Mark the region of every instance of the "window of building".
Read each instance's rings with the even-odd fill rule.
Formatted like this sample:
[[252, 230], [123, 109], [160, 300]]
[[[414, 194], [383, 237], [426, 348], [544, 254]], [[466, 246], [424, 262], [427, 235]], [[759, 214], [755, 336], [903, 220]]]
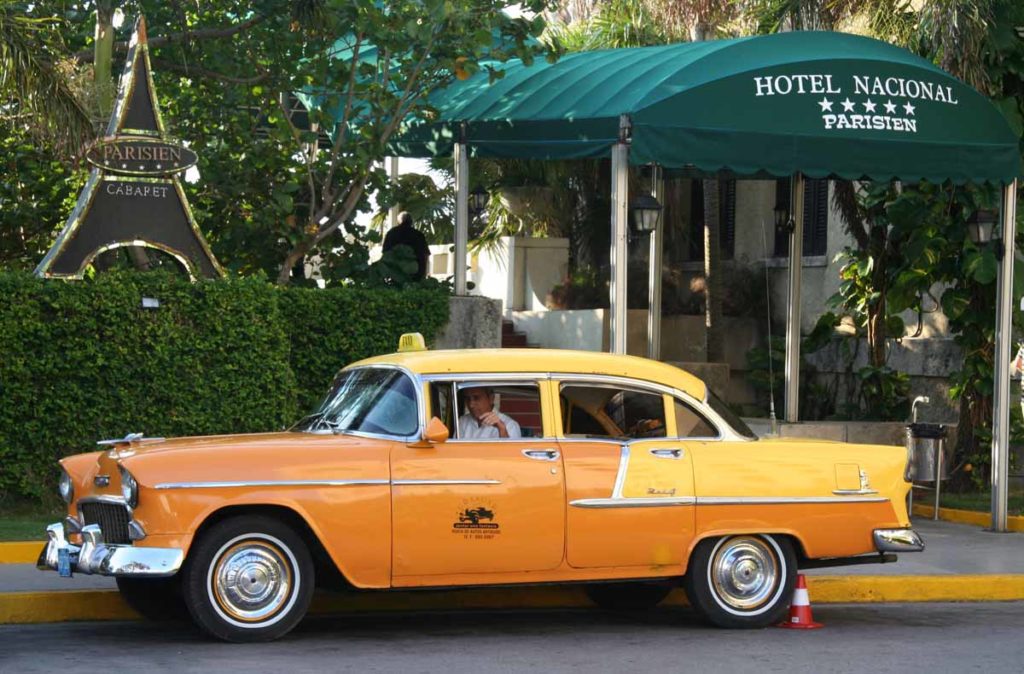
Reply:
[[[806, 179], [805, 184], [803, 230], [803, 256], [821, 256], [827, 253], [828, 204], [829, 194], [827, 179]], [[776, 180], [776, 203], [790, 211], [790, 178]], [[789, 257], [789, 238], [787, 232], [775, 230], [775, 257]]]

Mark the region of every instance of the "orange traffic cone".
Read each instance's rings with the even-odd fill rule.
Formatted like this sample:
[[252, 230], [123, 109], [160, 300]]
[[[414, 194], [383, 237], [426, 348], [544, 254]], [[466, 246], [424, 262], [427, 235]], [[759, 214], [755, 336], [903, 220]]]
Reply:
[[788, 621], [778, 624], [777, 627], [796, 629], [817, 629], [825, 626], [813, 620], [805, 578], [803, 574], [798, 574], [796, 587], [790, 609], [790, 616]]

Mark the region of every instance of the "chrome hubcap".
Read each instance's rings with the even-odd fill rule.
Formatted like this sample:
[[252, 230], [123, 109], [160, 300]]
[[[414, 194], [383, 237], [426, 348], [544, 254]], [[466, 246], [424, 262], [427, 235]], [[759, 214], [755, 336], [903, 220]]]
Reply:
[[279, 611], [287, 602], [292, 591], [293, 581], [291, 567], [284, 553], [269, 541], [247, 540], [226, 549], [216, 562], [212, 579], [215, 597], [222, 610], [236, 620], [247, 622], [257, 622], [267, 620]]
[[719, 545], [711, 561], [711, 578], [716, 593], [723, 602], [733, 608], [740, 610], [754, 610], [769, 600], [777, 586], [779, 573], [779, 566], [775, 553], [764, 540], [754, 537], [736, 537], [727, 540]]

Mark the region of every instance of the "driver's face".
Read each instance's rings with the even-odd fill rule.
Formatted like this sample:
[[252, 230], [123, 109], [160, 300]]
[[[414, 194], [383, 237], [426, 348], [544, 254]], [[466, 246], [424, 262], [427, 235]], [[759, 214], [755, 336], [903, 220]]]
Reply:
[[465, 400], [470, 413], [474, 418], [479, 419], [492, 410], [494, 397], [492, 392], [489, 394], [487, 390], [483, 388], [472, 388], [465, 391]]

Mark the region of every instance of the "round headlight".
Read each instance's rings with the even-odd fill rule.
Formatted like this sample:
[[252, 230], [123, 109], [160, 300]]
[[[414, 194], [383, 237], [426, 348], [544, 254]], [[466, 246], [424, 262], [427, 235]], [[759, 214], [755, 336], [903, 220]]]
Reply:
[[74, 493], [74, 489], [72, 481], [65, 469], [61, 468], [61, 472], [58, 485], [58, 490], [61, 497], [65, 502], [70, 504], [73, 499]]
[[132, 508], [136, 507], [138, 503], [138, 486], [136, 481], [133, 477], [124, 467], [120, 467], [121, 481], [121, 489], [122, 495], [128, 506]]

